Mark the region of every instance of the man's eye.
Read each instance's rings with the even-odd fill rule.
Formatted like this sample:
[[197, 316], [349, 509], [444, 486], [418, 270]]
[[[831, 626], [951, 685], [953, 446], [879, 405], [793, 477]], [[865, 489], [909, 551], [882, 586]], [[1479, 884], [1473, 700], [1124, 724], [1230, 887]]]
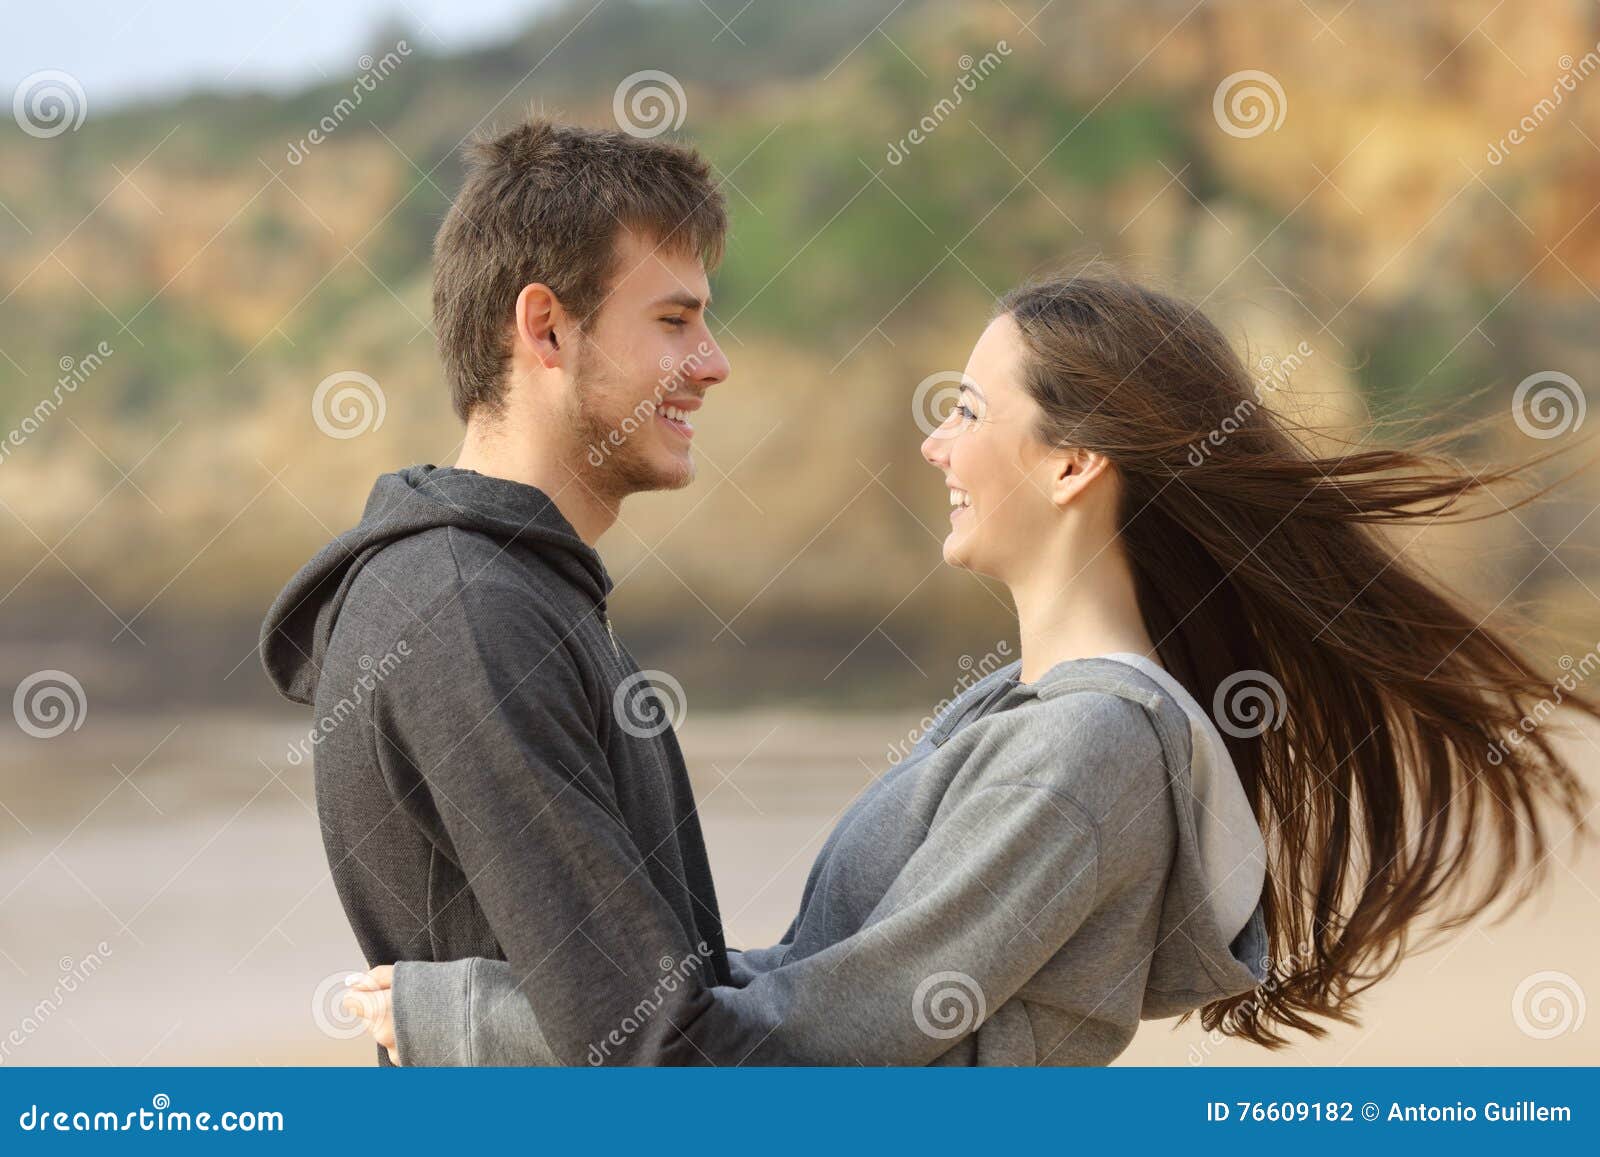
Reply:
[[687, 325], [687, 320], [680, 316], [662, 318], [661, 320], [677, 328], [682, 328]]

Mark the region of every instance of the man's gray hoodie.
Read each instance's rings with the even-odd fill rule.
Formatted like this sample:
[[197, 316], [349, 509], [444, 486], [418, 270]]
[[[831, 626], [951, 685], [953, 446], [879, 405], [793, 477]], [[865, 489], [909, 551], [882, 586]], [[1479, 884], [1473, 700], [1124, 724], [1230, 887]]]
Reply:
[[[314, 760], [317, 806], [333, 880], [367, 963], [502, 957], [546, 994], [538, 1012], [553, 1040], [581, 1040], [627, 1014], [663, 956], [699, 944], [708, 983], [730, 979], [718, 909], [686, 769], [664, 708], [610, 628], [605, 605], [611, 585], [600, 560], [540, 489], [463, 470], [417, 465], [377, 479], [360, 524], [325, 547], [288, 583], [264, 622], [260, 649], [268, 675], [286, 698], [315, 707], [313, 727], [302, 747]], [[659, 1051], [650, 1033], [678, 1034], [663, 1020], [618, 1051], [620, 1061]]]
[[[1254, 988], [1269, 975], [1262, 897], [1266, 849], [1226, 747], [1207, 715], [1168, 673], [1142, 656], [1119, 655], [1062, 663], [1033, 683], [1022, 683], [1015, 663], [977, 682], [948, 707], [908, 757], [861, 794], [830, 836], [811, 871], [795, 921], [776, 947], [731, 954], [733, 984], [723, 985], [680, 955], [664, 957], [633, 1010], [619, 1023], [594, 1022], [588, 1042], [570, 1036], [568, 1019], [553, 1033], [541, 1010], [571, 997], [503, 963], [400, 964], [395, 977], [395, 1019], [401, 1063], [414, 1065], [610, 1063], [620, 1054], [633, 1061], [704, 1064], [1082, 1065], [1108, 1063], [1127, 1047], [1141, 1018], [1167, 1018]], [[653, 1031], [665, 1017], [678, 1035]], [[649, 1035], [652, 1049], [635, 1048], [637, 1035]]]

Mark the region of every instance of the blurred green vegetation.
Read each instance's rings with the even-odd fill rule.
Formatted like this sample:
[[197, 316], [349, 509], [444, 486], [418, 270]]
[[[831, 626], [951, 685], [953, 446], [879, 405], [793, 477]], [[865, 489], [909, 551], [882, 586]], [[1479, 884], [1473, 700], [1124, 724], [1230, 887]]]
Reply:
[[[109, 341], [116, 353], [0, 469], [0, 498], [49, 544], [103, 502], [57, 557], [18, 533], [0, 568], [18, 606], [74, 588], [63, 567], [116, 607], [193, 603], [238, 616], [255, 615], [298, 561], [357, 513], [370, 475], [411, 460], [448, 458], [455, 435], [428, 335], [430, 242], [460, 178], [459, 145], [470, 132], [508, 126], [530, 108], [609, 125], [618, 82], [646, 68], [672, 73], [687, 93], [682, 130], [721, 172], [734, 224], [714, 308], [743, 390], [707, 412], [704, 512], [693, 494], [646, 499], [635, 536], [614, 532], [614, 569], [646, 564], [650, 591], [631, 595], [642, 630], [670, 633], [690, 585], [719, 623], [822, 624], [845, 639], [879, 627], [903, 640], [930, 611], [974, 637], [998, 637], [1007, 617], [998, 598], [925, 573], [935, 562], [943, 496], [924, 484], [907, 398], [921, 377], [961, 366], [997, 294], [1028, 274], [1101, 256], [1189, 295], [1254, 348], [1285, 351], [1304, 339], [1316, 350], [1303, 380], [1329, 412], [1442, 413], [1469, 395], [1480, 413], [1506, 407], [1514, 384], [1534, 371], [1592, 365], [1600, 227], [1586, 212], [1599, 176], [1595, 101], [1567, 105], [1576, 128], [1547, 123], [1498, 170], [1484, 169], [1481, 149], [1521, 116], [1544, 78], [1519, 79], [1451, 4], [1418, 5], [1404, 18], [1375, 6], [1339, 23], [1340, 45], [1318, 38], [1313, 15], [1246, 5], [1051, 5], [1027, 23], [1007, 5], [838, 0], [753, 6], [615, 0], [554, 10], [504, 42], [445, 56], [402, 22], [373, 31], [371, 55], [410, 50], [323, 142], [291, 152], [352, 90], [360, 71], [288, 95], [200, 92], [172, 101], [94, 110], [80, 129], [46, 141], [6, 127], [0, 151], [0, 425], [14, 430], [57, 380], [59, 363]], [[306, 408], [316, 382], [349, 366], [377, 376], [390, 403], [385, 431], [344, 443], [316, 436]], [[1220, 130], [1211, 103], [1220, 78], [1244, 68], [1269, 68], [1288, 93], [1284, 127], [1246, 140]], [[1596, 37], [1593, 17], [1572, 11], [1529, 28], [1518, 55], [1543, 62]], [[133, 488], [96, 489], [108, 456], [124, 470], [170, 433]], [[995, 52], [994, 68], [962, 90], [963, 58]], [[889, 150], [929, 115], [938, 126], [892, 162]], [[1501, 541], [1507, 561], [1482, 581], [1485, 591], [1513, 571], [1520, 547]], [[1539, 449], [1524, 441], [1484, 447], [1513, 455]], [[1451, 42], [1456, 65], [1429, 72]]]

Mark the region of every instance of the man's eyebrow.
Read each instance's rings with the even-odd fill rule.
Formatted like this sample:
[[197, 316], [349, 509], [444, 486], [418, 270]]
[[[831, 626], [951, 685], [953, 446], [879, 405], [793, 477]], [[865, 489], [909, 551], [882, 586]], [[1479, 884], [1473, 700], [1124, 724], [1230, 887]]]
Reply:
[[703, 300], [693, 294], [686, 291], [678, 291], [654, 300], [648, 308], [654, 309], [666, 305], [677, 305], [689, 310], [704, 310], [710, 303], [710, 296]]

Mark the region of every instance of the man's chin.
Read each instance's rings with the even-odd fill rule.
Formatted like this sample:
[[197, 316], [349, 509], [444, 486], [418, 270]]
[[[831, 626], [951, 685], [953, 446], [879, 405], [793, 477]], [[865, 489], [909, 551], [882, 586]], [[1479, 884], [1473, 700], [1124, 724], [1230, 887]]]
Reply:
[[614, 488], [625, 494], [646, 492], [679, 490], [687, 487], [694, 481], [696, 472], [692, 459], [675, 455], [645, 462], [635, 460], [625, 469], [613, 472], [613, 478], [622, 483]]
[[696, 479], [696, 467], [692, 458], [686, 453], [680, 456], [674, 455], [660, 466], [658, 472], [659, 482], [655, 489], [666, 490], [676, 490], [686, 488]]

